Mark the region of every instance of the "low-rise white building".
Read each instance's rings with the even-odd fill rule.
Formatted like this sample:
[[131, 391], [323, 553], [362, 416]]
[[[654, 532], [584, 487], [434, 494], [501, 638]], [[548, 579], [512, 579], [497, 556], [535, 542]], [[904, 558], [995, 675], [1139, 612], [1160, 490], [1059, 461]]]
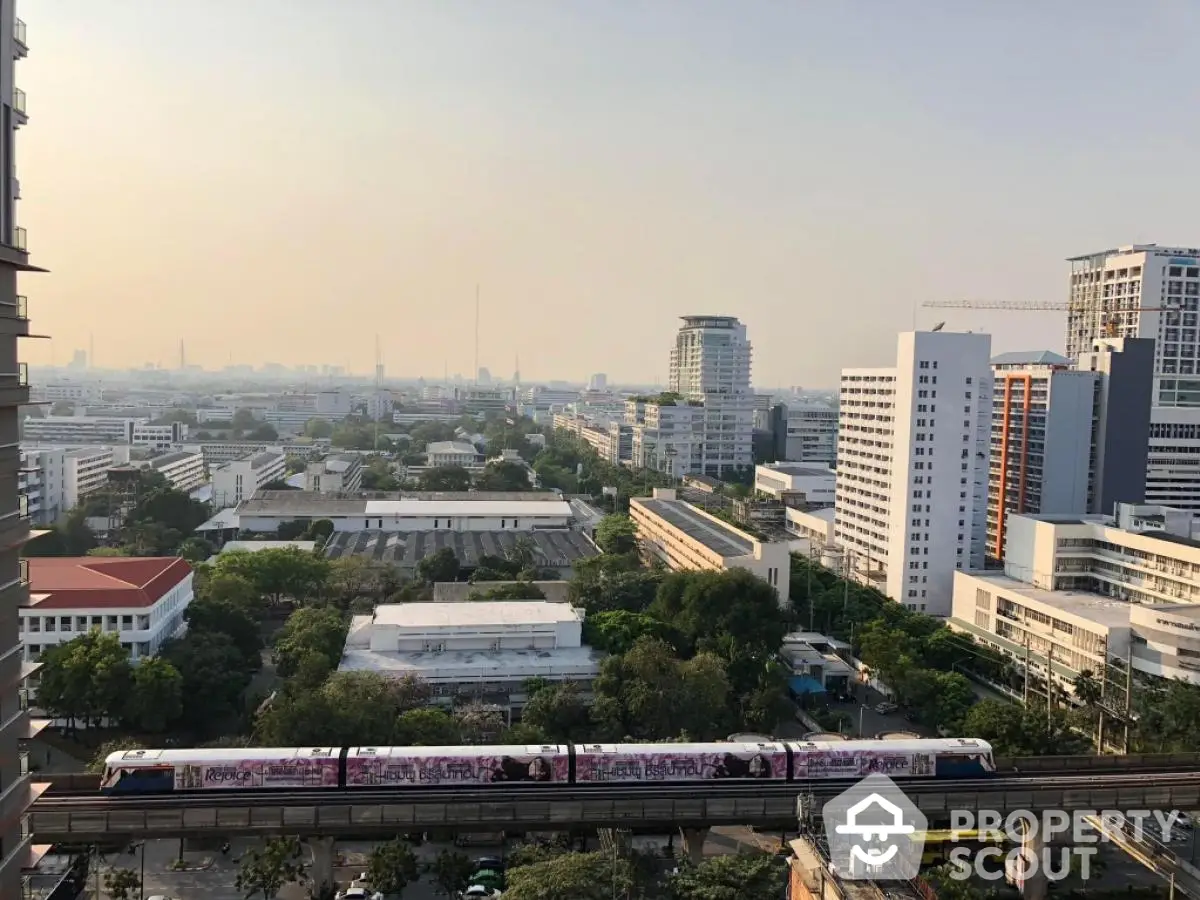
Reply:
[[470, 695], [516, 709], [525, 703], [524, 682], [531, 678], [577, 682], [586, 692], [599, 670], [600, 655], [582, 644], [583, 611], [566, 604], [546, 601], [491, 601], [487, 602], [425, 602], [379, 605], [373, 614], [353, 617], [339, 671], [372, 671], [394, 676], [415, 675], [432, 685], [440, 701], [449, 703], [457, 696]]
[[194, 451], [174, 451], [151, 459], [139, 464], [160, 473], [175, 489], [189, 493], [208, 482], [207, 467], [202, 453]]
[[79, 445], [102, 444], [125, 444], [163, 452], [187, 438], [188, 426], [179, 422], [163, 425], [153, 425], [148, 418], [133, 418], [98, 416], [46, 416], [41, 418], [28, 416], [22, 424], [23, 439], [32, 442], [44, 442]]
[[1191, 537], [1192, 517], [1181, 511], [1143, 505], [1119, 504], [1117, 517], [1012, 515], [1008, 522], [1004, 573], [964, 572], [956, 574], [951, 627], [968, 633], [1009, 655], [1020, 666], [1028, 657], [1030, 668], [1042, 674], [1050, 662], [1058, 679], [1068, 684], [1083, 668], [1099, 674], [1107, 660], [1131, 658], [1135, 672], [1167, 678], [1181, 678], [1200, 685], [1200, 542]]
[[479, 532], [525, 531], [569, 528], [575, 520], [571, 505], [554, 492], [461, 492], [397, 494], [394, 499], [344, 498], [304, 491], [270, 491], [241, 503], [238, 509], [239, 526], [243, 531], [258, 532], [276, 531], [282, 522], [328, 519], [333, 522], [335, 531], [435, 532], [440, 531]]
[[832, 546], [835, 542], [835, 511], [833, 507], [810, 510], [788, 507], [785, 511], [785, 527], [790, 534], [801, 540], [807, 541], [818, 549]]
[[282, 451], [266, 450], [241, 460], [225, 463], [212, 471], [213, 504], [221, 508], [235, 506], [254, 497], [265, 485], [285, 478], [287, 473], [286, 458]]
[[787, 606], [790, 588], [790, 557], [787, 542], [764, 542], [677, 498], [675, 490], [655, 489], [652, 498], [630, 498], [630, 512], [640, 545], [646, 554], [658, 558], [672, 571], [744, 569], [763, 579], [776, 591], [781, 606]]
[[305, 471], [304, 482], [304, 490], [320, 493], [348, 493], [358, 491], [361, 487], [364, 466], [361, 455], [354, 453], [332, 454], [319, 462], [308, 464]]
[[820, 508], [834, 505], [836, 494], [836, 472], [829, 467], [783, 462], [755, 466], [755, 492], [805, 508]]
[[35, 663], [46, 648], [72, 640], [92, 629], [118, 634], [131, 659], [137, 661], [156, 654], [164, 641], [186, 631], [184, 612], [192, 599], [193, 568], [179, 557], [36, 557], [27, 559], [30, 587], [30, 605], [20, 608], [19, 626], [26, 660]]
[[426, 463], [428, 467], [454, 466], [471, 467], [479, 465], [482, 461], [482, 455], [473, 444], [463, 441], [438, 441], [429, 443], [426, 448]]
[[128, 447], [43, 447], [23, 445], [21, 449], [22, 465], [19, 480], [30, 503], [30, 514], [34, 521], [51, 525], [81, 503], [82, 498], [106, 487], [110, 467], [128, 462]]

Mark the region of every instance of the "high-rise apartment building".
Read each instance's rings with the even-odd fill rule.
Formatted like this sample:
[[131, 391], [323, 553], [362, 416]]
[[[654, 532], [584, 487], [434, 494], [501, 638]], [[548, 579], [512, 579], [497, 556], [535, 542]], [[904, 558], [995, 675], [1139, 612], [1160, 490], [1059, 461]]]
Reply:
[[1090, 350], [1100, 338], [1142, 338], [1154, 340], [1155, 405], [1200, 407], [1200, 249], [1160, 247], [1156, 244], [1132, 245], [1071, 258], [1070, 290], [1067, 335], [1067, 355], [1075, 360]]
[[1077, 364], [1049, 351], [1003, 354], [992, 361], [994, 375], [987, 519], [988, 559], [1003, 561], [1007, 518], [1016, 514], [1079, 514], [1110, 511], [1116, 503], [1141, 503], [1145, 496], [1146, 464], [1153, 378], [1153, 341], [1132, 339], [1098, 339], [1089, 352], [1082, 353]]
[[790, 402], [783, 407], [776, 435], [776, 452], [780, 460], [833, 466], [836, 458], [836, 442], [838, 422], [838, 410], [824, 403], [812, 402]]
[[27, 119], [25, 94], [15, 85], [15, 60], [26, 56], [25, 24], [16, 19], [14, 0], [0, 0], [0, 141], [0, 401], [0, 442], [4, 449], [0, 457], [0, 898], [22, 897], [22, 870], [33, 866], [40, 852], [32, 845], [25, 812], [46, 785], [33, 785], [23, 743], [35, 733], [20, 689], [23, 681], [37, 666], [25, 663], [18, 627], [18, 609], [28, 604], [29, 588], [20, 557], [21, 548], [31, 537], [27, 503], [18, 488], [20, 469], [18, 406], [29, 402], [27, 366], [19, 361], [19, 338], [30, 335], [26, 298], [18, 294], [18, 272], [41, 271], [30, 265], [25, 230], [16, 224], [16, 202], [20, 195], [14, 164], [15, 132]]
[[703, 404], [702, 441], [700, 451], [700, 472], [719, 478], [726, 470], [752, 467], [755, 398], [751, 388], [751, 347], [745, 326], [734, 317], [716, 316], [685, 316], [670, 357], [669, 390], [682, 396], [685, 401]]
[[941, 332], [910, 332], [900, 334], [895, 368], [843, 370], [840, 384], [835, 515], [835, 538], [847, 554], [852, 573], [911, 609], [944, 616], [950, 614], [954, 571], [981, 567], [985, 554], [988, 436], [991, 413], [990, 335]]

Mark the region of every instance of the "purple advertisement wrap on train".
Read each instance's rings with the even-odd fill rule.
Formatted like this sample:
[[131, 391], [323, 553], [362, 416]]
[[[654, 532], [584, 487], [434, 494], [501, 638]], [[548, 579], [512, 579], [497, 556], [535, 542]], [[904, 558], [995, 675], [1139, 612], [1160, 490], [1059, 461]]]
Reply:
[[599, 753], [579, 750], [576, 757], [576, 779], [578, 783], [701, 781], [723, 779], [786, 779], [787, 755], [783, 750], [753, 753], [745, 752], [703, 752]]
[[276, 760], [248, 760], [226, 763], [185, 764], [175, 766], [175, 786], [177, 790], [338, 787], [338, 759], [281, 759]]
[[368, 787], [398, 785], [429, 786], [459, 784], [481, 784], [501, 782], [567, 782], [569, 775], [569, 758], [564, 754], [521, 755], [431, 756], [348, 757], [346, 763], [346, 783], [348, 787]]
[[930, 754], [908, 751], [870, 750], [856, 749], [852, 750], [823, 750], [817, 751], [797, 750], [794, 754], [793, 770], [795, 779], [819, 779], [860, 778], [872, 774], [912, 777], [931, 776], [935, 774], [934, 760]]

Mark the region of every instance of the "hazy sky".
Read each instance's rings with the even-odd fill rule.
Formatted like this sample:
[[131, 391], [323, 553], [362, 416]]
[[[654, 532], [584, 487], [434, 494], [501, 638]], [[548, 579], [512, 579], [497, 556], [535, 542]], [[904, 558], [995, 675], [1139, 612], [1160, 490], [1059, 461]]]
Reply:
[[[474, 284], [483, 285], [482, 364], [507, 377], [518, 353], [527, 378], [580, 378], [602, 370], [613, 380], [662, 379], [679, 314], [736, 314], [749, 326], [758, 385], [833, 385], [840, 367], [890, 363], [897, 330], [913, 327], [915, 305], [926, 299], [1066, 300], [1064, 257], [1129, 242], [1200, 243], [1196, 51], [1200, 3], [1172, 2], [961, 3], [650, 0], [208, 0], [25, 0], [31, 56], [18, 64], [18, 84], [27, 91], [31, 123], [18, 134], [19, 214], [35, 261], [53, 273], [24, 279], [35, 327], [54, 341], [24, 343], [28, 360], [63, 362], [93, 334], [98, 364], [175, 363], [182, 336], [191, 362], [325, 362], [369, 370], [378, 330], [390, 374], [471, 372]], [[997, 349], [1063, 346], [1062, 314], [918, 311], [917, 324], [993, 330]]]

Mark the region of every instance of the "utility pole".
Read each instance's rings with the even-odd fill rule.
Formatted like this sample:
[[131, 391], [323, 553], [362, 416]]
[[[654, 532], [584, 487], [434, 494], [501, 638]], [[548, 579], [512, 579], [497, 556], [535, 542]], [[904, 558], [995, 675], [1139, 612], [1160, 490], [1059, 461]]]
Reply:
[[1132, 715], [1132, 665], [1133, 647], [1131, 642], [1127, 655], [1126, 666], [1125, 704], [1123, 754], [1128, 754], [1130, 741], [1130, 722]]
[[814, 545], [811, 536], [809, 542], [809, 559], [807, 569], [807, 595], [810, 614], [809, 617], [809, 630], [811, 633], [814, 629], [815, 606], [812, 594], [812, 574], [814, 563]]
[[1023, 696], [1023, 706], [1027, 709], [1029, 705], [1030, 681], [1031, 651], [1031, 636], [1030, 632], [1026, 631], [1025, 636], [1025, 660], [1024, 673]]
[[844, 565], [843, 577], [844, 583], [843, 613], [844, 617], [848, 613], [848, 608], [851, 568], [853, 559], [852, 552], [848, 547], [845, 552], [843, 565]]
[[1048, 640], [1047, 673], [1046, 683], [1047, 689], [1047, 725], [1049, 730], [1052, 725], [1053, 699], [1054, 688], [1053, 675], [1053, 663], [1054, 647], [1052, 640]]
[[1098, 721], [1096, 742], [1097, 754], [1104, 754], [1104, 715], [1107, 689], [1108, 673], [1108, 654], [1106, 645], [1103, 667], [1101, 672], [1100, 699], [1098, 706]]

